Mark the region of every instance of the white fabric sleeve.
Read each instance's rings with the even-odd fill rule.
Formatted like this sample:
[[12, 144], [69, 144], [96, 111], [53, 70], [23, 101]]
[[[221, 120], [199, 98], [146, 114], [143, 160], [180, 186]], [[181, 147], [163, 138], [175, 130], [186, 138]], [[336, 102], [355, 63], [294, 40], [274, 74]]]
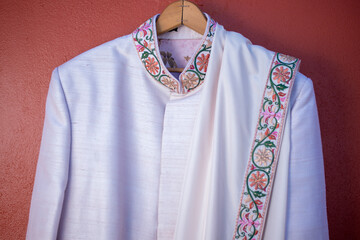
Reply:
[[61, 212], [68, 175], [70, 153], [71, 135], [71, 128], [69, 112], [64, 92], [61, 83], [59, 75], [58, 68], [55, 68], [52, 73], [47, 96], [42, 137], [39, 154], [32, 196], [26, 239], [31, 240], [47, 239], [46, 240], [56, 239]]
[[316, 239], [318, 240], [329, 239], [327, 216], [324, 167], [320, 127], [314, 89], [312, 80], [305, 77], [299, 94], [295, 101], [291, 110], [291, 150], [289, 172], [289, 181], [287, 215], [286, 240], [292, 240]]

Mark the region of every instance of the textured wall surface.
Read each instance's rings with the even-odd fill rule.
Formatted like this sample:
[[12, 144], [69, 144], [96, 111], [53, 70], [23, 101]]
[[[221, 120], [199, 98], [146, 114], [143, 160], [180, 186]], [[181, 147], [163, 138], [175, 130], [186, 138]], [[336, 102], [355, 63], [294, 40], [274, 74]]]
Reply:
[[[1, 0], [0, 5], [0, 190], [0, 239], [13, 240], [25, 238], [33, 182], [41, 138], [46, 96], [51, 73], [55, 67], [83, 52], [102, 43], [129, 33], [148, 18], [161, 11], [172, 1], [148, 0], [117, 1], [111, 0], [65, 0], [61, 1], [31, 0]], [[360, 203], [359, 189], [360, 181], [359, 169], [360, 165], [359, 140], [360, 132], [357, 121], [360, 117], [360, 69], [358, 65], [360, 53], [359, 43], [360, 35], [360, 5], [358, 0], [317, 0], [289, 1], [279, 0], [268, 1], [262, 0], [210, 0], [206, 1], [194, 1], [203, 11], [208, 13], [228, 30], [237, 31], [248, 38], [255, 44], [261, 45], [269, 49], [302, 58], [300, 71], [313, 80], [319, 112], [326, 174], [328, 215], [331, 239], [352, 239], [355, 234], [360, 235]]]

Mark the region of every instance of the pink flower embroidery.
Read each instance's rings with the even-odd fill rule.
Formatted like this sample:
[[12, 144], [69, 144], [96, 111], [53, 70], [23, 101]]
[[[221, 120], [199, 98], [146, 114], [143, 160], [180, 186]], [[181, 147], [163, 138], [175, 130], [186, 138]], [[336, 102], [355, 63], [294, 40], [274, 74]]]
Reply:
[[276, 139], [278, 135], [278, 132], [274, 131], [269, 137], [269, 139], [273, 140], [277, 140]]
[[237, 224], [242, 226], [242, 230], [245, 232], [250, 232], [252, 227], [254, 226], [256, 230], [260, 224], [260, 223], [257, 219], [256, 221], [252, 220], [256, 217], [256, 214], [252, 213], [252, 214], [244, 212], [241, 220], [241, 218], [238, 219]]
[[136, 45], [136, 48], [138, 52], [140, 52], [144, 51], [145, 47], [148, 47], [148, 42], [146, 41], [144, 41], [144, 46], [139, 44], [140, 45]]
[[278, 107], [275, 105], [271, 105], [266, 108], [265, 112], [262, 112], [261, 115], [265, 117], [264, 120], [268, 125], [269, 123], [269, 119], [271, 123], [274, 118], [279, 119], [281, 118], [281, 114], [280, 111], [276, 113], [275, 114], [275, 109], [276, 111]]
[[280, 101], [283, 102], [286, 100], [286, 94], [282, 92], [278, 92], [279, 98], [280, 96]]
[[139, 33], [141, 30], [142, 35], [141, 33], [140, 37], [147, 35], [147, 30], [150, 29], [151, 26], [152, 25], [147, 22], [145, 22], [145, 23], [141, 25], [138, 29]]

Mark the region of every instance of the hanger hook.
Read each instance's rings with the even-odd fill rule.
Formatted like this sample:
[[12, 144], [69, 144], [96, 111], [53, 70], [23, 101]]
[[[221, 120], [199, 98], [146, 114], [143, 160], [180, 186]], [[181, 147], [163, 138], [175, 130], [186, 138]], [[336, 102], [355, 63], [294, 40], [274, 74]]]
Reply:
[[183, 19], [184, 5], [184, 0], [182, 0], [181, 3], [182, 10], [181, 19], [181, 25], [183, 25]]

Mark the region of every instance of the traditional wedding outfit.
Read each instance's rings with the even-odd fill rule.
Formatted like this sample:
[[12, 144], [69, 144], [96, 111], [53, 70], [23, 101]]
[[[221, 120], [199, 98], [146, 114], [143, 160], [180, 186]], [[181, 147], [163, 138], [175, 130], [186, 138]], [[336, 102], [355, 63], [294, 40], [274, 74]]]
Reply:
[[[157, 37], [156, 24], [157, 14], [145, 21], [131, 33], [99, 45], [69, 60], [53, 70], [48, 92], [43, 132], [33, 192], [26, 239], [80, 239], [109, 240], [114, 239], [203, 240], [250, 239], [281, 240], [328, 239], [323, 158], [319, 121], [312, 80], [299, 72], [300, 59], [255, 45], [239, 33], [227, 30], [205, 12], [207, 19], [206, 31], [202, 36], [184, 25]], [[169, 72], [168, 67], [185, 67], [182, 73]]]

